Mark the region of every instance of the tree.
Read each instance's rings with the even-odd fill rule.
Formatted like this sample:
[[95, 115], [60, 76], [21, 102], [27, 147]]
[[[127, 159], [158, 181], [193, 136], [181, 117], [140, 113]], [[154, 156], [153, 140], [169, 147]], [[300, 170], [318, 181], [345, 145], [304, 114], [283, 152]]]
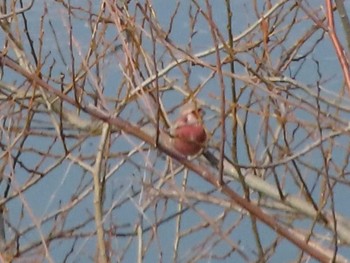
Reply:
[[[25, 2], [12, 0], [2, 1], [0, 21], [2, 50], [0, 58], [1, 72], [0, 93], [1, 147], [0, 164], [2, 192], [0, 226], [1, 261], [7, 262], [29, 258], [35, 261], [155, 262], [195, 262], [200, 260], [245, 262], [290, 261], [304, 262], [311, 258], [324, 262], [345, 262], [350, 255], [350, 223], [347, 203], [349, 183], [349, 91], [350, 83], [348, 57], [350, 44], [349, 21], [343, 1], [326, 1], [324, 6], [313, 5], [310, 1], [124, 1], [70, 1]], [[192, 101], [206, 112], [204, 121], [209, 139], [203, 153], [192, 157], [181, 156], [162, 136], [171, 137], [171, 126], [181, 106]], [[342, 19], [334, 25], [334, 17]]]

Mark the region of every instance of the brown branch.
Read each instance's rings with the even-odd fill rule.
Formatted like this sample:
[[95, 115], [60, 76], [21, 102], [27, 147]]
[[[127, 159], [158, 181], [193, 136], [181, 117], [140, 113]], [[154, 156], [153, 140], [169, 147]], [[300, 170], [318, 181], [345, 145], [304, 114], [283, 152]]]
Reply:
[[[9, 18], [16, 15], [23, 13], [27, 11], [33, 6], [34, 2], [34, 0], [30, 0], [32, 1], [26, 6], [22, 8], [18, 9], [16, 9], [10, 13], [5, 14], [1, 15], [0, 14], [0, 20]], [[1, 14], [1, 11], [0, 13]]]
[[[308, 254], [321, 262], [329, 262], [330, 258], [323, 252], [307, 243], [303, 238], [300, 238], [295, 235], [286, 227], [278, 223], [278, 221], [264, 212], [258, 206], [243, 198], [229, 187], [226, 185], [221, 185], [218, 176], [211, 173], [209, 168], [203, 165], [198, 165], [192, 162], [180, 155], [168, 146], [160, 141], [159, 148], [164, 153], [180, 162], [184, 166], [201, 176], [205, 180], [214, 186], [231, 199], [232, 202], [237, 204], [249, 212], [253, 216], [254, 216], [269, 227]], [[144, 132], [136, 126], [118, 117], [112, 117], [109, 113], [101, 111], [92, 106], [86, 105], [81, 105], [81, 109], [92, 116], [118, 128], [121, 130], [142, 140], [149, 144], [154, 144], [154, 139], [148, 134]], [[30, 81], [35, 85], [38, 85], [70, 104], [76, 107], [76, 101], [68, 96], [55, 89], [37, 76], [25, 70], [7, 56], [1, 55], [0, 58], [0, 65], [4, 65], [19, 73]]]
[[326, 12], [328, 24], [328, 33], [334, 46], [336, 53], [342, 69], [345, 81], [347, 87], [349, 92], [350, 92], [350, 76], [349, 65], [348, 61], [344, 52], [344, 50], [336, 34], [336, 32], [334, 24], [334, 18], [333, 14], [332, 1], [330, 0], [325, 0], [326, 4], [326, 8], [327, 14]]
[[349, 17], [347, 13], [346, 9], [344, 5], [344, 0], [335, 0], [338, 13], [342, 23], [346, 38], [347, 42], [348, 52], [350, 51], [350, 24]]

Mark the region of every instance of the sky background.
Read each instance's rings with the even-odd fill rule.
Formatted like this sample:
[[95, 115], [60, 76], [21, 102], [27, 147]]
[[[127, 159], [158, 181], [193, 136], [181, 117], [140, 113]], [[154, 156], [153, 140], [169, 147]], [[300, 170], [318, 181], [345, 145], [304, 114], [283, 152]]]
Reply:
[[[52, 221], [45, 225], [45, 219], [60, 207], [71, 202], [72, 194], [76, 192], [86, 196], [66, 217], [64, 228], [74, 227], [93, 213], [93, 197], [89, 190], [92, 186], [92, 176], [67, 159], [36, 185], [24, 193], [22, 197], [11, 200], [7, 205], [9, 219], [14, 228], [23, 229], [33, 225], [33, 229], [21, 237], [21, 245], [40, 239], [40, 230], [45, 233], [53, 229]], [[133, 156], [130, 161], [117, 168], [124, 160], [117, 158], [108, 162], [111, 172], [106, 188], [105, 209], [110, 209], [105, 220], [106, 226], [117, 225], [119, 233], [131, 233], [136, 222], [141, 220], [144, 227], [150, 226], [165, 210], [167, 215], [177, 212], [178, 202], [171, 200], [158, 200], [156, 208], [139, 213], [149, 194], [139, 186], [146, 182], [153, 183], [158, 180], [165, 166], [164, 161], [155, 150], [150, 152]], [[70, 58], [67, 11], [56, 1], [36, 0], [32, 9], [26, 12], [31, 35], [34, 41], [34, 47], [38, 46], [41, 20], [45, 7], [48, 11], [43, 23], [45, 35], [42, 53], [49, 55], [43, 71], [47, 74], [51, 64], [57, 58], [51, 74], [58, 76], [62, 71], [69, 79], [70, 66], [59, 61], [59, 50], [68, 62]], [[316, 60], [320, 62], [319, 69], [325, 82], [324, 90], [336, 96], [342, 88], [343, 80], [339, 64], [329, 37], [320, 32], [314, 34], [307, 43], [299, 51], [301, 55], [314, 44], [318, 44], [313, 53], [308, 55], [302, 67], [297, 63], [290, 65], [290, 76], [297, 72], [295, 79], [307, 85], [314, 86], [319, 79]], [[167, 28], [177, 3], [181, 2], [169, 40], [186, 49], [190, 38], [188, 11], [192, 1], [167, 1], [159, 0], [152, 2], [159, 24]], [[65, 262], [89, 262], [96, 249], [96, 240], [94, 236], [87, 236], [78, 240], [64, 239], [50, 246], [51, 257], [58, 263], [63, 261], [62, 255], [74, 244], [74, 249]], [[143, 262], [172, 262], [175, 230], [175, 220], [158, 227], [158, 242], [152, 242]], [[122, 75], [121, 68], [124, 53], [114, 52], [106, 57], [101, 72], [101, 84], [105, 89], [105, 96], [114, 96]], [[22, 154], [21, 160], [30, 167], [39, 162], [43, 158], [29, 150], [34, 149], [45, 151], [52, 146], [52, 153], [63, 154], [63, 146], [41, 136], [32, 136], [24, 143], [28, 152]], [[231, 1], [233, 13], [233, 32], [236, 37], [256, 21], [251, 1]], [[84, 19], [74, 18], [73, 36], [74, 40], [75, 64], [79, 66], [89, 47], [91, 31]], [[214, 230], [209, 227], [181, 239], [179, 262], [188, 262], [190, 256], [196, 251], [211, 250], [211, 244], [204, 248], [194, 246], [209, 235]], [[230, 239], [249, 255], [249, 251], [256, 248], [252, 238], [250, 221], [246, 219], [238, 224]], [[197, 34], [192, 39], [192, 53], [199, 53], [213, 46], [212, 38], [206, 21], [199, 17], [196, 27]], [[278, 63], [282, 51], [290, 45], [312, 24], [311, 19], [307, 20], [303, 12], [296, 18], [304, 21], [293, 28], [289, 36], [280, 47], [275, 49], [271, 54], [272, 63]], [[122, 262], [136, 262], [137, 242], [124, 238], [112, 239], [111, 247], [121, 251], [129, 246]], [[214, 107], [220, 105], [216, 97], [219, 93], [218, 81], [216, 77], [206, 83], [205, 88], [198, 95], [198, 99]], [[270, 262], [292, 262], [299, 250], [284, 239]], [[127, 135], [114, 134], [112, 138], [111, 152], [126, 151], [141, 142]], [[350, 197], [347, 187], [338, 186], [334, 200], [342, 215], [350, 219], [350, 209], [347, 204]], [[91, 157], [96, 153], [99, 142], [99, 137], [86, 138], [83, 144], [72, 151], [73, 155]], [[202, 67], [188, 64], [191, 69], [188, 85], [193, 89], [207, 79], [210, 71]], [[209, 1], [212, 5], [213, 17], [221, 32], [225, 32], [226, 22], [226, 14], [222, 7], [225, 1]], [[214, 188], [190, 171], [187, 184], [188, 189], [200, 190], [204, 193]], [[339, 150], [333, 152], [333, 161], [341, 163], [346, 158], [349, 141], [348, 136], [342, 136], [337, 139]], [[247, 124], [247, 135], [260, 143], [259, 130], [263, 128], [261, 120], [258, 116]], [[183, 229], [192, 227], [203, 219], [199, 213], [189, 209], [183, 218], [182, 225]], [[143, 118], [136, 104], [132, 103], [120, 116], [135, 123]], [[162, 98], [169, 110], [180, 103], [183, 98], [176, 92], [169, 92]], [[196, 209], [205, 211], [209, 215], [214, 217], [225, 211], [221, 207], [201, 203], [195, 205]], [[16, 178], [12, 186], [14, 190], [28, 180], [28, 172], [20, 168], [16, 168]], [[275, 233], [259, 222], [258, 226], [263, 242], [267, 244], [275, 238]], [[165, 75], [179, 86], [186, 85], [180, 69], [176, 68]], [[33, 126], [38, 128], [51, 126], [46, 114], [38, 114], [33, 121]], [[222, 228], [231, 226], [233, 221], [240, 221], [240, 213], [230, 212], [222, 222]], [[214, 113], [207, 109], [205, 120], [209, 130], [213, 129], [217, 123], [213, 118]], [[316, 152], [307, 156], [305, 161], [322, 165], [321, 155]], [[226, 253], [229, 249], [226, 242], [222, 241], [222, 245], [214, 246], [213, 254]], [[112, 42], [118, 31], [110, 25], [104, 36]], [[306, 121], [314, 121], [314, 117], [301, 110], [295, 116]], [[250, 54], [240, 53], [237, 58], [247, 63], [255, 63]], [[6, 74], [4, 81], [22, 83], [17, 74]], [[161, 45], [156, 52], [165, 64], [171, 62], [173, 58], [161, 55], [163, 51]], [[49, 157], [40, 165], [44, 169], [53, 165], [55, 158]], [[302, 1], [308, 7], [324, 5], [324, 1]], [[91, 11], [97, 14], [100, 7], [100, 1], [91, 1]], [[235, 252], [226, 262], [245, 262]], [[84, 233], [95, 227], [93, 220], [78, 231]], [[91, 75], [86, 86], [86, 91], [93, 91], [94, 79]], [[340, 22], [335, 20], [340, 39], [345, 43]], [[295, 151], [303, 149], [310, 141], [295, 143]], [[71, 1], [71, 5], [89, 6], [89, 1]], [[244, 75], [247, 69], [237, 64], [235, 73]], [[307, 228], [312, 222], [301, 219], [297, 226]], [[246, 154], [238, 155], [240, 163], [247, 164], [248, 160]], [[350, 249], [344, 248], [339, 252], [350, 259]], [[51, 28], [54, 28], [61, 50], [57, 48]], [[347, 95], [340, 99], [339, 104], [347, 106], [348, 99]], [[151, 42], [144, 41], [143, 46], [146, 50], [152, 49]], [[232, 189], [242, 192], [241, 186], [231, 183]], [[263, 153], [265, 149], [262, 145], [256, 149], [258, 155]], [[298, 194], [298, 188], [289, 188], [288, 193]], [[206, 59], [208, 63], [215, 63], [215, 55]], [[259, 10], [265, 10], [262, 1], [257, 1]], [[34, 218], [42, 221], [41, 226], [34, 226]], [[67, 146], [74, 146], [75, 140], [67, 140]], [[213, 136], [213, 140], [219, 140], [220, 135], [217, 131]], [[245, 145], [239, 143], [238, 150], [244, 152]], [[284, 174], [284, 167], [279, 167], [276, 172]], [[176, 177], [176, 182], [181, 186], [182, 177]], [[237, 79], [237, 87], [244, 86], [243, 82]], [[240, 99], [242, 104], [249, 99], [244, 96]], [[113, 110], [115, 103], [109, 103], [109, 110]], [[137, 164], [142, 164], [146, 169], [137, 169]], [[231, 79], [225, 78], [225, 83], [228, 87]], [[212, 195], [224, 198], [221, 194], [216, 192]], [[4, 44], [4, 36], [0, 36], [0, 43]], [[136, 17], [137, 24], [141, 23], [141, 17]], [[209, 262], [223, 262], [212, 258]], [[174, 121], [176, 112], [169, 116]], [[228, 121], [227, 130], [233, 125]], [[151, 238], [152, 230], [145, 237]], [[239, 134], [238, 138], [243, 139], [244, 134]], [[200, 2], [205, 10], [205, 1]], [[348, 118], [349, 111], [342, 116]], [[350, 1], [345, 1], [348, 9]], [[286, 19], [286, 27], [291, 19]], [[304, 174], [307, 182], [309, 174]], [[11, 237], [12, 233], [8, 231], [7, 236]], [[317, 43], [322, 38], [328, 39]], [[67, 132], [75, 135], [73, 130]], [[158, 258], [161, 250], [162, 258]], [[290, 130], [296, 128], [291, 125]], [[314, 181], [310, 175], [310, 182]], [[51, 83], [56, 88], [60, 87]], [[316, 193], [322, 190], [316, 189]]]

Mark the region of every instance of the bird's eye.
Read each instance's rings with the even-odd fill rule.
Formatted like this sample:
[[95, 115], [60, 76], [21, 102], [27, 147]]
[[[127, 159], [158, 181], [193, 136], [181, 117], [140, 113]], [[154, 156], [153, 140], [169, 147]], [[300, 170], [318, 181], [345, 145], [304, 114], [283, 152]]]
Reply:
[[199, 108], [197, 109], [192, 111], [191, 114], [195, 116], [197, 119], [201, 119], [203, 115], [203, 112], [201, 108]]

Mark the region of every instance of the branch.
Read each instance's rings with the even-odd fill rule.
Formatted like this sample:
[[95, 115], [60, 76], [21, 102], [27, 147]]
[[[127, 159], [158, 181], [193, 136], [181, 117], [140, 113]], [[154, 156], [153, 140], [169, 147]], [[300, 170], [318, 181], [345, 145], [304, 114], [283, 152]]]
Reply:
[[334, 23], [333, 11], [332, 6], [331, 0], [326, 0], [327, 13], [328, 29], [328, 33], [334, 46], [336, 53], [337, 56], [341, 66], [346, 84], [349, 91], [350, 93], [350, 77], [349, 64], [344, 52], [344, 50], [336, 34]]
[[104, 122], [98, 151], [96, 158], [96, 163], [94, 169], [93, 175], [94, 189], [94, 196], [95, 218], [95, 222], [97, 231], [98, 247], [98, 262], [107, 263], [106, 249], [105, 244], [104, 235], [102, 209], [103, 205], [102, 186], [102, 176], [103, 172], [102, 165], [107, 141], [108, 143], [109, 131], [109, 124]]
[[[329, 262], [330, 258], [322, 251], [312, 246], [302, 238], [298, 237], [292, 233], [289, 229], [282, 225], [275, 219], [264, 212], [261, 208], [245, 199], [226, 185], [221, 185], [218, 176], [209, 172], [211, 170], [204, 165], [200, 166], [190, 161], [169, 147], [161, 138], [158, 148], [164, 153], [180, 162], [182, 165], [196, 173], [208, 182], [214, 186], [231, 199], [232, 202], [237, 204], [249, 212], [253, 216], [257, 218], [262, 222], [281, 235], [314, 258], [322, 262]], [[118, 117], [113, 117], [110, 113], [101, 111], [94, 107], [89, 105], [80, 105], [83, 111], [100, 120], [144, 141], [149, 144], [153, 145], [154, 141], [153, 137], [146, 133], [138, 127]], [[76, 106], [76, 101], [68, 96], [55, 89], [37, 76], [23, 69], [16, 63], [4, 55], [0, 55], [0, 63], [9, 67], [21, 74], [29, 80], [45, 89], [71, 105]]]

